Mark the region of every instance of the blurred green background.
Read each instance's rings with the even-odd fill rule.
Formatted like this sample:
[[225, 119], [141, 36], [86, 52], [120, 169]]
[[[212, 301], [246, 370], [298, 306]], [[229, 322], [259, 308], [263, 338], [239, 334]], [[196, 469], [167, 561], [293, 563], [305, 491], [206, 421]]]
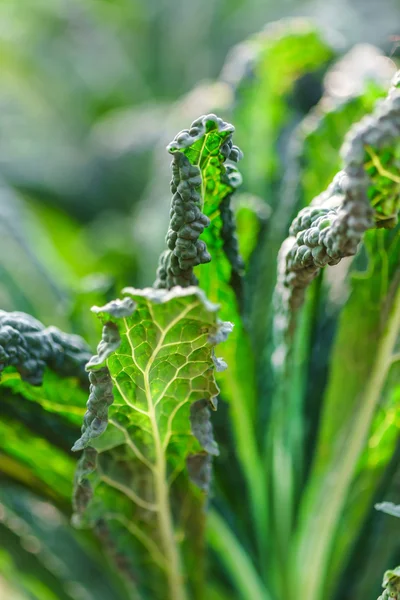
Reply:
[[[221, 107], [222, 116], [230, 101], [231, 85], [214, 84], [232, 47], [273, 19], [297, 15], [312, 16], [342, 50], [362, 41], [379, 45], [386, 53], [396, 52], [397, 25], [400, 21], [400, 3], [396, 0], [346, 0], [303, 2], [296, 1], [228, 0], [0, 0], [0, 140], [1, 214], [0, 304], [5, 310], [20, 309], [69, 331], [72, 313], [76, 320], [85, 319], [77, 304], [91, 305], [98, 290], [110, 289], [110, 293], [124, 285], [150, 285], [164, 238], [169, 208], [169, 159], [164, 149], [175, 133], [200, 114]], [[236, 141], [240, 145], [247, 133], [238, 128]], [[81, 321], [75, 328], [85, 334]]]

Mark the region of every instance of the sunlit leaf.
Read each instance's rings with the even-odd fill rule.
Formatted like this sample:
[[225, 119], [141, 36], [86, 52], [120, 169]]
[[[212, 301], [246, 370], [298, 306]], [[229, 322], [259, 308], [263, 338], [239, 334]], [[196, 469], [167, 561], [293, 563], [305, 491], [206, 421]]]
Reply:
[[74, 446], [75, 450], [86, 448], [78, 466], [75, 494], [76, 521], [95, 525], [117, 547], [124, 560], [126, 575], [131, 572], [139, 590], [159, 598], [186, 599], [185, 583], [188, 565], [198, 565], [190, 580], [193, 598], [200, 594], [204, 503], [211, 476], [211, 456], [218, 454], [210, 422], [210, 409], [216, 409], [216, 398], [219, 392], [213, 372], [224, 366], [214, 355], [213, 349], [217, 342], [225, 338], [230, 328], [217, 320], [217, 307], [209, 302], [198, 288], [189, 287], [166, 290], [136, 290], [128, 288], [124, 299], [96, 309], [104, 325], [103, 338], [98, 347], [98, 353], [89, 363], [91, 391], [81, 437]]

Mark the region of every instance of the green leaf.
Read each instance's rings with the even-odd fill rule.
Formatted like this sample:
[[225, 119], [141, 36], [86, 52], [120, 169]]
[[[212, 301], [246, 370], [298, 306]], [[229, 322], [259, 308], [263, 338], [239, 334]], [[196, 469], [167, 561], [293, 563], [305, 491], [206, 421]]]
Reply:
[[85, 365], [90, 355], [89, 349], [83, 339], [75, 335], [65, 334], [55, 327], [46, 328], [38, 321], [29, 315], [18, 312], [10, 312], [0, 311], [0, 372], [9, 367], [18, 372], [22, 380], [32, 385], [41, 385], [46, 366], [62, 377], [68, 377], [75, 376], [84, 382], [88, 379], [85, 374]]
[[[370, 527], [372, 537], [378, 516], [371, 512], [373, 501], [382, 493], [387, 493], [388, 482], [395, 482], [397, 477], [392, 468], [396, 463], [396, 451], [399, 439], [400, 403], [399, 371], [393, 363], [389, 369], [379, 405], [374, 415], [364, 448], [357, 465], [353, 480], [349, 490], [343, 510], [343, 516], [338, 524], [334, 542], [334, 551], [330, 560], [327, 587], [333, 590], [337, 584], [346, 563], [351, 557], [354, 561], [358, 554], [358, 549], [354, 545], [354, 532], [361, 532]], [[379, 573], [373, 569], [373, 564], [379, 559], [371, 557], [373, 563], [367, 566], [363, 577], [365, 581], [377, 579]], [[391, 543], [395, 544], [398, 539], [393, 527], [385, 536], [385, 552], [389, 551]], [[385, 554], [382, 548], [379, 553], [380, 561]], [[374, 538], [373, 539], [374, 550], [378, 543]], [[382, 486], [387, 490], [382, 492]]]
[[270, 600], [271, 597], [262, 582], [251, 561], [249, 554], [223, 519], [216, 511], [211, 511], [208, 517], [207, 535], [212, 549], [217, 552], [220, 559], [224, 565], [230, 577], [235, 583], [240, 596], [244, 600]]
[[[331, 362], [330, 375], [324, 401], [318, 444], [312, 472], [301, 507], [299, 531], [297, 535], [294, 580], [304, 596], [314, 600], [324, 597], [323, 585], [329, 578], [329, 567], [335, 559], [336, 552], [343, 552], [343, 546], [335, 547], [333, 543], [341, 518], [345, 518], [346, 502], [359, 461], [365, 448], [373, 419], [380, 401], [392, 362], [392, 356], [400, 331], [399, 263], [400, 235], [399, 230], [391, 232], [369, 231], [366, 240], [369, 260], [367, 270], [354, 273], [351, 282], [351, 292], [350, 297], [341, 315]], [[308, 577], [304, 576], [304, 563], [309, 564]]]
[[217, 552], [220, 559], [224, 565], [230, 577], [234, 582], [242, 600], [270, 600], [270, 596], [259, 577], [252, 563], [249, 555], [245, 548], [243, 548], [235, 535], [217, 512], [211, 511], [208, 517], [208, 537], [211, 547]]
[[[25, 313], [0, 311], [0, 387], [1, 409], [3, 413], [26, 423], [31, 430], [42, 435], [54, 444], [63, 446], [71, 430], [78, 426], [84, 413], [85, 400], [88, 381], [85, 366], [90, 357], [90, 351], [83, 339], [75, 335], [66, 334], [54, 327], [46, 328], [38, 321]], [[58, 431], [54, 437], [51, 427]], [[25, 403], [35, 403], [30, 408]], [[46, 430], [46, 423], [52, 426]]]
[[192, 597], [200, 597], [202, 573], [202, 535], [205, 497], [208, 490], [211, 471], [211, 456], [218, 454], [210, 422], [210, 409], [216, 409], [216, 398], [219, 392], [214, 375], [215, 370], [226, 367], [214, 354], [214, 346], [225, 338], [231, 326], [217, 320], [217, 306], [207, 301], [203, 292], [195, 287], [176, 288], [170, 291], [149, 289], [143, 290], [125, 289], [125, 299], [114, 301], [102, 308], [95, 308], [104, 325], [103, 338], [98, 347], [98, 354], [88, 363], [91, 385], [91, 391], [81, 436], [73, 450], [86, 448], [77, 470], [75, 497], [76, 521], [99, 526], [125, 559], [127, 573], [131, 571], [140, 592], [153, 598], [185, 599], [188, 586]]
[[[390, 81], [394, 74], [394, 67], [390, 67], [386, 57], [372, 46], [361, 45], [354, 48], [334, 64], [327, 72], [324, 79], [324, 92], [322, 98], [298, 126], [290, 143], [290, 166], [285, 185], [285, 195], [298, 195], [301, 206], [308, 206], [321, 191], [327, 188], [335, 175], [341, 168], [340, 150], [345, 136], [353, 124], [372, 112], [378, 100], [386, 96]], [[297, 199], [286, 200], [294, 205]]]
[[[274, 320], [275, 349], [272, 358], [276, 388], [273, 400], [273, 420], [267, 432], [266, 442], [271, 454], [270, 460], [275, 472], [273, 485], [277, 515], [274, 521], [283, 523], [282, 532], [278, 526], [282, 558], [286, 557], [294, 514], [293, 483], [297, 475], [302, 432], [298, 427], [305, 387], [300, 385], [300, 395], [292, 385], [298, 380], [299, 368], [309, 345], [313, 315], [306, 326], [306, 335], [300, 332], [297, 321], [303, 325], [308, 311], [316, 309], [314, 290], [310, 290], [309, 301], [303, 312], [298, 312], [304, 301], [307, 288], [325, 265], [336, 265], [343, 257], [355, 254], [366, 231], [374, 226], [374, 212], [369, 200], [369, 192], [375, 183], [368, 178], [365, 150], [372, 142], [382, 155], [398, 145], [397, 133], [399, 93], [395, 83], [386, 99], [376, 107], [371, 117], [366, 117], [349, 131], [342, 152], [344, 170], [336, 176], [326, 191], [315, 198], [309, 207], [303, 209], [292, 223], [287, 240], [283, 243], [278, 260], [278, 279], [275, 294], [276, 309]], [[338, 466], [351, 468], [336, 487], [329, 504], [324, 495], [324, 501], [330, 509], [329, 517], [332, 530], [324, 524], [324, 535], [319, 536], [318, 553], [313, 546], [314, 576], [301, 581], [302, 596], [315, 600], [320, 597], [322, 583], [328, 576], [322, 565], [329, 555], [345, 498], [361, 454], [373, 418], [378, 396], [382, 391], [391, 364], [388, 358], [384, 366], [384, 378], [372, 383], [371, 402], [363, 426], [354, 455], [354, 464], [340, 456]], [[310, 520], [322, 511], [321, 506], [308, 505], [304, 499], [303, 522], [299, 533], [298, 568], [312, 545], [306, 535], [312, 536]], [[376, 231], [371, 237], [382, 251], [382, 263], [377, 262], [372, 266], [377, 280], [387, 276], [387, 264], [392, 264], [393, 271], [390, 276], [396, 281], [396, 252], [388, 249]], [[352, 397], [359, 397], [365, 380], [353, 377]], [[329, 448], [337, 448], [337, 426], [332, 438], [319, 452], [326, 453]], [[338, 387], [331, 396], [331, 409], [338, 415]], [[367, 328], [364, 321], [353, 343], [358, 345]], [[316, 494], [323, 493], [320, 478], [313, 488]], [[348, 396], [340, 393], [348, 409], [352, 405]], [[387, 336], [396, 335], [397, 313], [394, 307], [395, 332]], [[285, 481], [281, 482], [280, 474], [283, 470], [287, 473]], [[348, 382], [342, 371], [337, 380]], [[345, 554], [342, 547], [337, 556], [340, 561]], [[323, 521], [315, 520], [315, 532]], [[377, 287], [384, 296], [388, 289]], [[289, 516], [281, 517], [285, 506]], [[336, 469], [326, 466], [325, 474]], [[303, 336], [307, 343], [297, 344]], [[366, 295], [373, 292], [371, 287], [367, 287]], [[347, 349], [352, 345], [348, 334]], [[334, 497], [338, 504], [333, 508]], [[377, 300], [377, 307], [384, 310]], [[339, 360], [343, 364], [343, 352]]]
[[[275, 320], [277, 335], [283, 338], [294, 330], [296, 313], [303, 303], [305, 291], [324, 266], [338, 264], [342, 258], [354, 255], [365, 232], [374, 225], [374, 221], [385, 227], [394, 227], [397, 221], [397, 213], [400, 209], [400, 189], [395, 175], [386, 178], [384, 195], [388, 202], [369, 200], [375, 194], [376, 176], [370, 173], [379, 166], [371, 166], [370, 156], [372, 151], [377, 161], [386, 156], [396, 157], [400, 143], [397, 133], [400, 102], [400, 71], [395, 77], [387, 98], [376, 106], [372, 115], [365, 117], [351, 128], [346, 137], [341, 151], [344, 167], [334, 178], [330, 186], [313, 200], [310, 206], [303, 209], [293, 221], [289, 231], [289, 236], [282, 245], [278, 261], [278, 275], [276, 293], [279, 314]], [[283, 357], [285, 353], [285, 340], [279, 350]]]
[[24, 313], [0, 311], [0, 404], [3, 454], [0, 461], [0, 469], [9, 476], [64, 502], [69, 498], [72, 489], [73, 461], [68, 455], [68, 437], [75, 431], [83, 413], [88, 382], [85, 365], [90, 356], [89, 348], [81, 337], [64, 333], [54, 327], [45, 328], [39, 321]]
[[[235, 124], [237, 138], [245, 156], [241, 169], [243, 174], [245, 190], [262, 198], [272, 210], [268, 225], [255, 254], [256, 268], [248, 273], [252, 287], [249, 299], [251, 306], [251, 317], [249, 329], [255, 350], [260, 393], [264, 397], [270, 395], [272, 377], [266, 364], [266, 347], [270, 342], [270, 329], [276, 269], [276, 257], [296, 208], [297, 199], [285, 192], [287, 167], [291, 164], [290, 147], [291, 133], [300, 120], [319, 99], [321, 91], [321, 81], [324, 71], [337, 52], [314, 22], [296, 18], [282, 20], [268, 25], [265, 29], [234, 48], [229, 56], [221, 77], [233, 85], [235, 96], [230, 117]], [[266, 430], [262, 424], [260, 435]]]
[[[320, 279], [308, 291], [305, 306], [299, 311], [305, 298], [307, 287], [318, 274], [324, 263], [335, 264], [348, 252], [354, 255], [363, 232], [372, 225], [371, 210], [367, 197], [367, 181], [363, 182], [361, 169], [357, 170], [356, 158], [350, 157], [347, 176], [338, 176], [327, 192], [316, 196], [310, 206], [302, 210], [293, 222], [287, 239], [282, 246], [278, 260], [278, 276], [274, 299], [272, 368], [270, 388], [266, 392], [271, 399], [270, 421], [265, 434], [266, 459], [270, 467], [272, 496], [271, 521], [274, 556], [284, 565], [288, 553], [307, 462], [306, 431], [311, 429], [309, 422], [315, 415], [304, 413], [306, 402], [307, 377], [312, 361], [312, 344], [322, 292]], [[325, 95], [312, 114], [304, 120], [294, 137], [295, 146], [302, 143], [298, 157], [292, 156], [285, 182], [283, 203], [270, 220], [278, 219], [267, 245], [270, 252], [274, 252], [273, 239], [278, 240], [277, 231], [286, 218], [285, 213], [298, 203], [297, 192], [302, 189], [303, 202], [311, 187], [316, 195], [322, 191], [315, 181], [327, 171], [333, 176], [332, 170], [340, 159], [338, 134], [346, 132], [354, 115], [354, 105], [347, 113], [342, 100], [339, 114], [328, 112], [327, 107], [337, 109], [334, 100]], [[281, 566], [274, 570], [282, 571], [279, 595], [287, 593], [287, 579]], [[346, 237], [346, 221], [354, 208], [355, 217]], [[331, 144], [329, 152], [320, 151], [325, 142]], [[311, 127], [315, 127], [315, 138], [307, 135]], [[310, 146], [314, 151], [308, 164], [308, 151]], [[326, 153], [330, 159], [323, 170]], [[339, 183], [346, 187], [347, 199]], [[370, 122], [369, 135], [374, 131]], [[395, 119], [395, 111], [392, 106], [392, 118]], [[363, 134], [368, 135], [367, 123]], [[338, 69], [337, 65], [332, 70], [333, 74]], [[369, 95], [365, 105], [371, 102]], [[332, 154], [336, 156], [332, 166]], [[337, 203], [330, 204], [336, 197]], [[296, 166], [296, 159], [302, 162]]]
[[[169, 249], [162, 255], [155, 288], [170, 288], [176, 285], [189, 285], [198, 283], [192, 271], [196, 265], [209, 263], [214, 257], [214, 263], [219, 263], [217, 254], [225, 257], [229, 262], [227, 268], [230, 273], [233, 269], [239, 276], [243, 267], [238, 253], [233, 222], [227, 227], [226, 221], [230, 216], [230, 196], [241, 182], [241, 176], [231, 164], [224, 165], [227, 159], [238, 161], [241, 157], [241, 151], [232, 142], [233, 126], [211, 114], [201, 117], [193, 122], [189, 130], [182, 130], [169, 145], [168, 150], [173, 156], [173, 178], [171, 186], [173, 197], [171, 205], [170, 226], [167, 235], [167, 245]], [[223, 281], [228, 276], [223, 271]]]
[[[257, 523], [255, 527], [261, 549], [265, 539], [262, 535], [266, 501], [262, 467], [258, 452], [254, 430], [256, 399], [255, 370], [254, 361], [249, 339], [240, 314], [243, 307], [243, 279], [244, 265], [238, 251], [234, 219], [230, 204], [232, 194], [241, 182], [241, 178], [235, 167], [226, 160], [237, 161], [241, 156], [240, 150], [232, 144], [233, 126], [212, 114], [201, 117], [191, 124], [190, 129], [181, 131], [168, 147], [173, 156], [173, 169], [171, 214], [170, 227], [167, 236], [168, 249], [161, 257], [157, 280], [154, 286], [168, 288], [174, 285], [186, 285], [198, 282], [210, 300], [221, 304], [221, 318], [234, 322], [234, 329], [222, 351], [223, 359], [232, 367], [218, 379], [223, 396], [230, 404], [236, 448], [248, 483], [253, 516]], [[192, 269], [198, 265], [202, 265], [195, 276]]]
[[0, 434], [2, 441], [0, 457], [0, 472], [4, 475], [17, 481], [51, 499], [64, 508], [69, 505], [72, 491], [72, 485], [74, 470], [74, 460], [63, 450], [50, 443], [46, 438], [36, 434], [18, 421], [10, 418], [2, 414], [0, 425]]
[[260, 240], [260, 235], [265, 228], [271, 215], [271, 210], [260, 198], [246, 194], [238, 194], [234, 200], [233, 205], [240, 254], [246, 266], [247, 266], [257, 247]]
[[[232, 119], [236, 126], [238, 139], [245, 154], [249, 158], [242, 168], [247, 190], [264, 198], [274, 207], [279, 200], [279, 195], [271, 195], [273, 183], [277, 181], [282, 168], [277, 141], [281, 139], [284, 128], [291, 125], [296, 115], [296, 108], [293, 102], [288, 101], [301, 77], [307, 75], [307, 91], [304, 100], [306, 104], [315, 102], [318, 98], [318, 72], [325, 67], [332, 58], [334, 53], [332, 48], [313, 24], [303, 19], [282, 20], [267, 26], [265, 30], [253, 36], [233, 49], [224, 67], [221, 78], [235, 87], [235, 101], [233, 105]], [[311, 74], [317, 75], [314, 79]]]

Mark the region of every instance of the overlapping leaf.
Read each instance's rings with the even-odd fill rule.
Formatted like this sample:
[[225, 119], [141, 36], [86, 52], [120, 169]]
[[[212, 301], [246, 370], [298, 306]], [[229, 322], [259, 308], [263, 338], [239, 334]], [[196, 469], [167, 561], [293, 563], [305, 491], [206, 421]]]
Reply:
[[[235, 47], [232, 51], [224, 67], [221, 78], [235, 87], [235, 101], [233, 106], [232, 117], [237, 129], [240, 144], [247, 156], [251, 157], [243, 169], [247, 189], [252, 193], [259, 195], [274, 206], [279, 199], [277, 195], [271, 198], [272, 187], [280, 171], [280, 156], [277, 140], [281, 142], [285, 135], [285, 130], [295, 122], [297, 112], [306, 111], [319, 99], [319, 71], [324, 69], [334, 56], [334, 50], [312, 23], [302, 19], [292, 19], [271, 24], [262, 31]], [[305, 75], [305, 85], [303, 91], [299, 82]]]
[[395, 70], [380, 51], [372, 46], [362, 44], [353, 48], [349, 53], [333, 64], [326, 74], [324, 80], [324, 91], [321, 99], [318, 103], [302, 121], [297, 128], [290, 142], [289, 167], [284, 186], [285, 202], [293, 206], [308, 206], [321, 191], [327, 188], [335, 175], [341, 168], [340, 150], [345, 136], [353, 124], [372, 112], [378, 100], [385, 97]]
[[[398, 334], [398, 300], [395, 296], [395, 291], [398, 286], [398, 231], [383, 238], [377, 232], [371, 232], [368, 239], [373, 249], [370, 253], [370, 268], [355, 288], [365, 296], [364, 301], [357, 298], [357, 306], [363, 305], [365, 309], [356, 334], [355, 327], [356, 320], [353, 313], [347, 322], [346, 315], [352, 304], [348, 302], [342, 316], [342, 323], [347, 323], [346, 335], [340, 328], [336, 344], [339, 343], [341, 332], [345, 339], [337, 361], [333, 361], [330, 382], [336, 371], [338, 380], [343, 381], [344, 365], [353, 365], [351, 377], [345, 376], [346, 388], [350, 395], [339, 394], [344, 403], [341, 413], [342, 425], [341, 442], [334, 444], [333, 439], [338, 440], [338, 427], [332, 432], [333, 412], [337, 414], [338, 388], [328, 387], [316, 464], [305, 504], [307, 517], [301, 533], [302, 541], [299, 547], [299, 558], [302, 562], [313, 532], [308, 518], [316, 513], [326, 520], [327, 512], [319, 510], [317, 504], [307, 504], [314, 493], [314, 502], [321, 502], [329, 513], [330, 528], [325, 525], [325, 535], [319, 537], [318, 553], [313, 542], [313, 557], [318, 557], [313, 570], [315, 577], [309, 578], [305, 592], [312, 598], [320, 597], [324, 561], [328, 561], [332, 542], [357, 463], [364, 447], [365, 440], [391, 364], [390, 356]], [[396, 133], [396, 125], [398, 118], [398, 93], [394, 87], [388, 99], [377, 108], [372, 119], [366, 120], [350, 135], [344, 152], [347, 163], [347, 175], [361, 161], [368, 174], [373, 167], [366, 159], [372, 144], [380, 148], [380, 156], [395, 156], [399, 142]], [[373, 206], [375, 220], [388, 226], [396, 221], [398, 208], [398, 194], [397, 183], [390, 173], [385, 175], [385, 198], [390, 198], [387, 204], [384, 199]], [[366, 343], [363, 347], [362, 364], [370, 369], [360, 378], [361, 366], [354, 368], [362, 332], [369, 337], [368, 348], [373, 348], [369, 365], [366, 355]], [[343, 194], [338, 179], [336, 183], [320, 198], [329, 201], [336, 194]], [[363, 185], [369, 199], [375, 197], [374, 172]], [[324, 473], [330, 472], [330, 484], [324, 487], [321, 482], [321, 467]], [[344, 349], [352, 353], [352, 357], [343, 363]], [[378, 370], [365, 388], [367, 373], [373, 372]], [[333, 452], [332, 459], [336, 466], [326, 457], [327, 447]], [[367, 308], [371, 311], [370, 320], [372, 330], [368, 330]], [[330, 439], [323, 441], [327, 427], [331, 432]], [[364, 397], [363, 410], [357, 402]], [[326, 416], [329, 406], [332, 413], [331, 417]], [[342, 561], [343, 546], [338, 556]], [[331, 489], [335, 478], [335, 494]], [[346, 460], [340, 454], [343, 450], [346, 454]], [[382, 357], [378, 354], [382, 344]], [[356, 418], [358, 427], [353, 427]], [[375, 336], [376, 342], [371, 344]]]
[[0, 310], [0, 403], [2, 436], [0, 468], [4, 473], [36, 488], [45, 486], [47, 494], [66, 502], [71, 490], [71, 481], [67, 478], [73, 474], [73, 460], [67, 454], [69, 441], [76, 430], [84, 411], [85, 393], [88, 383], [85, 365], [90, 356], [89, 348], [80, 337], [63, 333], [54, 327], [45, 328], [40, 322], [23, 313], [8, 313]]
[[[306, 558], [312, 566], [313, 577], [301, 578], [303, 590], [313, 598], [324, 597], [322, 587], [323, 578], [328, 578], [332, 557], [342, 559], [350, 541], [346, 537], [338, 540], [338, 556], [333, 543], [344, 510], [350, 511], [346, 501], [358, 463], [364, 449], [374, 415], [383, 393], [385, 382], [390, 368], [395, 344], [400, 332], [399, 265], [398, 261], [400, 238], [398, 230], [393, 232], [369, 231], [366, 242], [369, 254], [368, 270], [353, 274], [351, 295], [341, 315], [331, 362], [330, 375], [326, 392], [319, 439], [314, 466], [302, 507], [297, 553], [297, 571], [298, 577]], [[365, 498], [357, 504], [357, 509], [365, 511], [368, 506], [368, 495], [365, 507]], [[325, 525], [321, 536], [321, 522]]]
[[[171, 219], [167, 239], [169, 249], [162, 255], [156, 286], [167, 287], [179, 283], [199, 281], [200, 286], [211, 301], [221, 303], [221, 317], [234, 323], [234, 329], [221, 353], [231, 368], [219, 378], [224, 398], [230, 402], [236, 446], [248, 483], [254, 518], [260, 523], [256, 528], [261, 537], [263, 513], [261, 506], [265, 504], [261, 464], [257, 452], [254, 426], [256, 402], [255, 365], [248, 335], [245, 330], [242, 311], [243, 306], [243, 279], [244, 265], [238, 251], [234, 219], [230, 204], [232, 194], [242, 180], [239, 173], [230, 161], [237, 161], [241, 156], [240, 150], [232, 144], [233, 126], [212, 115], [207, 115], [195, 121], [189, 130], [182, 130], [168, 147], [173, 156], [173, 169]], [[193, 267], [202, 264], [194, 276]]]

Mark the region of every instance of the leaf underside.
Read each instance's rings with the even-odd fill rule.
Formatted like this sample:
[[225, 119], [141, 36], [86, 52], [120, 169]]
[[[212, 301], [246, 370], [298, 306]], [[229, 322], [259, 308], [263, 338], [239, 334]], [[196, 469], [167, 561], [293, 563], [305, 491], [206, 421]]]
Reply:
[[[185, 572], [196, 562], [200, 586], [204, 505], [210, 479], [211, 456], [218, 454], [209, 418], [211, 409], [215, 409], [218, 390], [214, 375], [215, 369], [223, 366], [214, 356], [213, 349], [217, 342], [225, 338], [229, 326], [222, 327], [217, 318], [217, 307], [209, 302], [197, 287], [165, 289], [125, 290], [126, 297], [96, 310], [104, 325], [102, 342], [88, 366], [91, 383], [91, 392], [81, 437], [73, 449], [86, 448], [77, 471], [75, 495], [76, 521], [103, 528], [125, 562], [137, 589], [147, 598], [165, 598], [167, 588], [171, 598], [185, 598]], [[193, 598], [200, 590], [192, 589]], [[197, 586], [196, 575], [191, 583]]]

